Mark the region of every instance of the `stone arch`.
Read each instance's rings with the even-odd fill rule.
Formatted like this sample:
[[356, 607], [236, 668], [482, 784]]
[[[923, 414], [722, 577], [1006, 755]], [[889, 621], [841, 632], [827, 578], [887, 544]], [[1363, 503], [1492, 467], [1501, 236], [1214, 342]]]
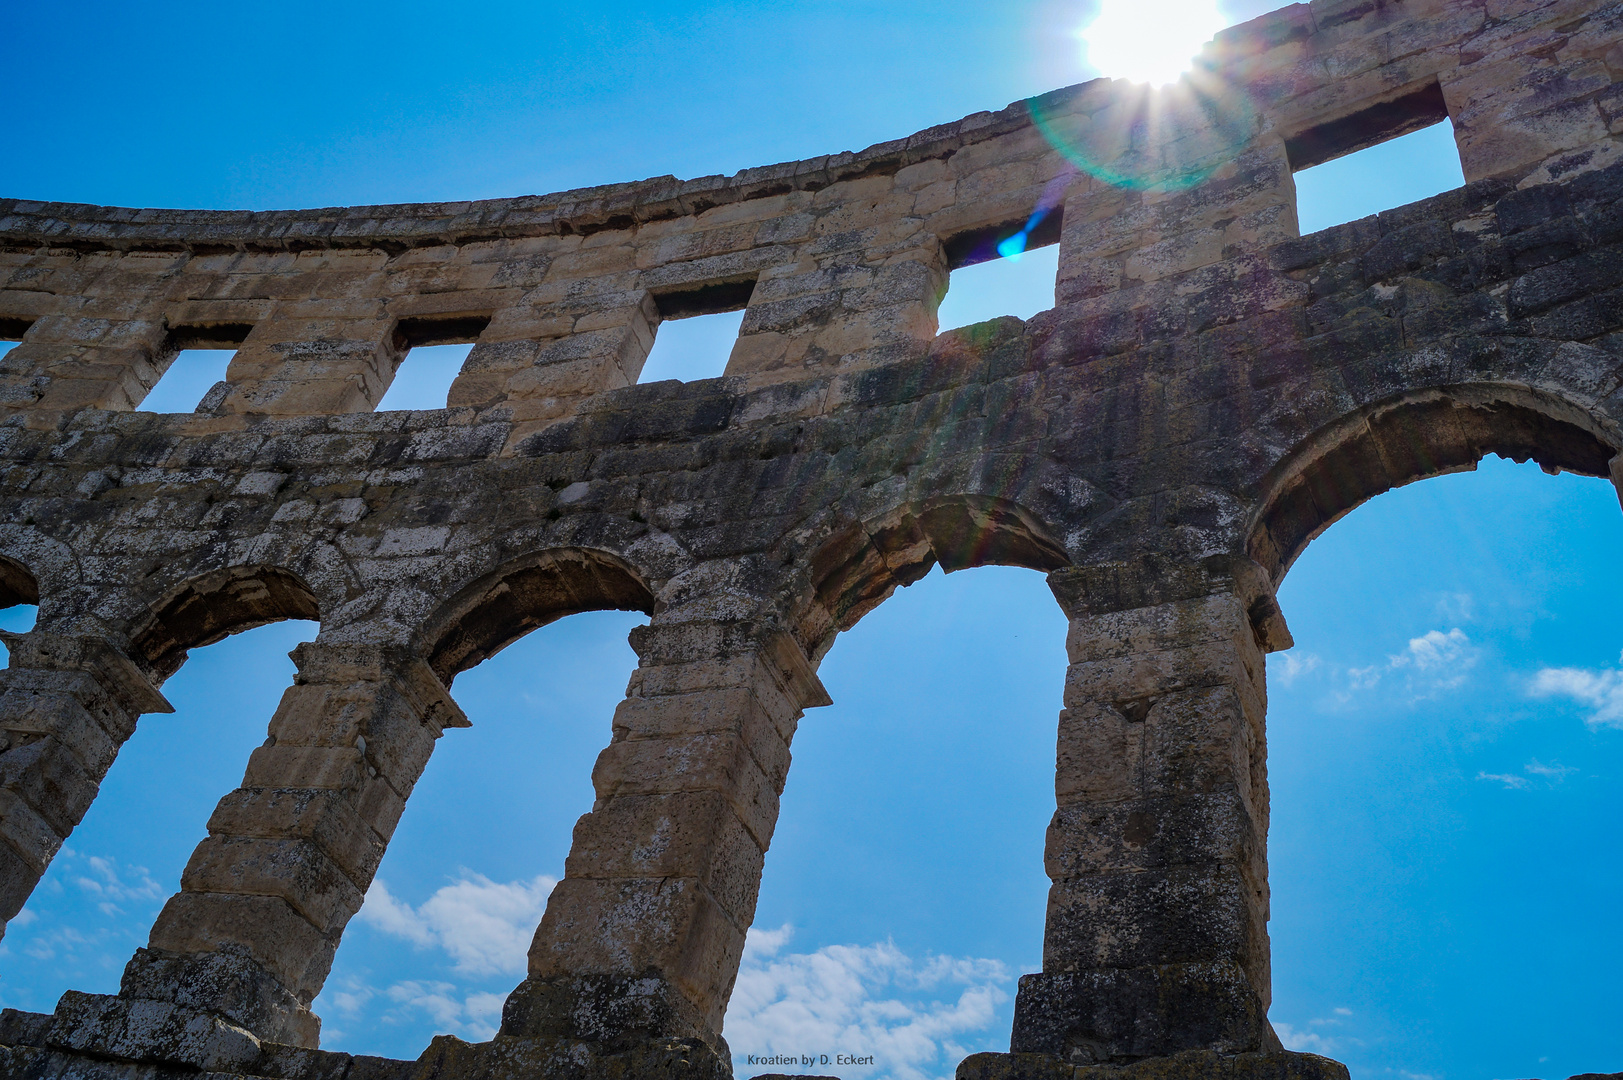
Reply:
[[809, 557], [812, 599], [800, 619], [797, 635], [810, 657], [820, 658], [832, 644], [837, 632], [848, 630], [898, 588], [922, 579], [938, 562], [947, 573], [983, 565], [1007, 565], [1047, 572], [1071, 565], [1066, 552], [1035, 516], [1009, 499], [985, 495], [962, 495], [931, 498], [897, 509], [877, 520], [850, 523], [832, 533]]
[[38, 605], [40, 597], [39, 583], [33, 573], [23, 563], [8, 557], [0, 556], [0, 608], [7, 608], [22, 604]]
[[470, 583], [439, 608], [420, 632], [421, 652], [440, 681], [448, 688], [457, 674], [479, 664], [533, 630], [564, 617], [588, 611], [617, 610], [653, 613], [655, 598], [643, 576], [622, 559], [606, 551], [586, 548], [561, 548], [529, 553], [507, 562]]
[[1373, 496], [1424, 478], [1471, 469], [1490, 452], [1521, 462], [1533, 460], [1548, 472], [1564, 471], [1607, 478], [1620, 441], [1617, 431], [1588, 410], [1554, 394], [1520, 385], [1476, 384], [1436, 387], [1401, 394], [1364, 407], [1320, 428], [1297, 446], [1266, 475], [1246, 535], [1246, 552], [1278, 582], [1309, 543], [1336, 521]]
[[320, 608], [315, 591], [297, 574], [276, 566], [242, 566], [213, 571], [187, 580], [157, 601], [131, 635], [131, 657], [149, 667], [161, 681], [174, 674], [187, 659], [189, 650], [215, 643], [230, 635], [283, 619], [320, 620]]
[[0, 525], [0, 606], [34, 604], [55, 609], [57, 615], [70, 614], [63, 608], [76, 609], [83, 602], [81, 569], [74, 553], [68, 546], [28, 525]]

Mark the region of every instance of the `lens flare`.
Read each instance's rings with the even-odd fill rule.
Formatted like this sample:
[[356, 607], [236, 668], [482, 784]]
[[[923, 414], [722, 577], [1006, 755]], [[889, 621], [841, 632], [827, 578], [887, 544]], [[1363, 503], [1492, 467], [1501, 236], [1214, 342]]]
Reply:
[[1190, 68], [1202, 45], [1227, 25], [1214, 0], [1101, 0], [1097, 16], [1078, 32], [1089, 63], [1103, 75], [1158, 86], [1174, 83]]
[[1211, 41], [1227, 22], [1212, 0], [1102, 0], [1097, 17], [1081, 32], [1090, 62], [1108, 77], [1026, 102], [1037, 130], [1076, 168], [1113, 186], [1142, 190], [1181, 191], [1208, 179], [1236, 156], [1258, 134], [1258, 113], [1246, 87], [1229, 81], [1224, 75], [1238, 57], [1236, 50], [1255, 47], [1244, 39]]

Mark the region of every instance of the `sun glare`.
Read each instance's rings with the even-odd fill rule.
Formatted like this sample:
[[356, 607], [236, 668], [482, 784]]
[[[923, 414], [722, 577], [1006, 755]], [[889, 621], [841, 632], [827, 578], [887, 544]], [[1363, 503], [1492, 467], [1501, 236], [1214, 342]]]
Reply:
[[1216, 0], [1101, 0], [1097, 16], [1077, 33], [1084, 46], [1086, 62], [1105, 76], [1158, 85], [1174, 83], [1189, 67], [1203, 45], [1229, 22], [1218, 11]]

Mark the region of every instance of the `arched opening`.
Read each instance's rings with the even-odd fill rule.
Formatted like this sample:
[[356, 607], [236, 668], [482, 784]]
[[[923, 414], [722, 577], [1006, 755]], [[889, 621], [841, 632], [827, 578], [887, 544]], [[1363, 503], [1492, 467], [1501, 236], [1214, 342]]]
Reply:
[[537, 628], [570, 615], [598, 610], [653, 612], [654, 597], [638, 575], [622, 561], [607, 553], [588, 549], [569, 549], [524, 556], [498, 568], [461, 590], [431, 619], [422, 633], [429, 664], [448, 687], [459, 673], [475, 666]]
[[166, 679], [184, 664], [190, 649], [209, 646], [231, 635], [281, 620], [320, 620], [314, 592], [295, 574], [276, 567], [238, 567], [206, 574], [177, 588], [154, 608], [150, 617], [131, 635], [135, 658], [149, 664], [160, 679]]
[[1008, 565], [1047, 572], [1070, 563], [1061, 546], [1024, 510], [1008, 500], [990, 496], [936, 498], [872, 523], [850, 523], [839, 529], [808, 559], [815, 597], [797, 634], [810, 655], [821, 656], [833, 643], [835, 633], [849, 629], [895, 591], [924, 577], [938, 562], [945, 572], [986, 565]]
[[[39, 586], [34, 574], [21, 563], [13, 559], [0, 556], [0, 631], [22, 633], [32, 629], [37, 616], [39, 601]], [[0, 648], [9, 651], [1, 640]]]
[[424, 652], [472, 723], [441, 740], [401, 819], [362, 910], [349, 926], [315, 1010], [323, 1019], [323, 1047], [411, 1060], [439, 1033], [481, 1042], [496, 1033], [503, 1001], [526, 972], [526, 955], [553, 884], [562, 877], [576, 819], [593, 808], [592, 766], [611, 736], [611, 720], [637, 662], [626, 637], [653, 610], [653, 596], [636, 571], [606, 552], [574, 549], [536, 553], [512, 560], [461, 590], [429, 621], [423, 633]]
[[0, 999], [9, 1007], [48, 1013], [65, 990], [116, 994], [123, 968], [136, 948], [143, 945], [158, 910], [173, 892], [219, 798], [239, 784], [250, 752], [265, 740], [265, 727], [295, 670], [286, 653], [299, 643], [316, 637], [315, 595], [295, 574], [276, 568], [241, 568], [195, 577], [159, 600], [132, 636], [131, 656], [153, 673], [176, 712], [144, 718], [118, 754], [85, 815], [5, 935]]
[[1614, 561], [1623, 537], [1616, 490], [1604, 480], [1612, 445], [1580, 409], [1491, 388], [1386, 404], [1306, 441], [1259, 519], [1252, 550], [1273, 557], [1296, 648], [1269, 656], [1273, 1021], [1287, 1047], [1323, 1053], [1348, 1063], [1355, 1077], [1387, 1074], [1566, 1075], [1616, 1068], [1615, 991], [1608, 974], [1623, 958], [1623, 939], [1596, 901], [1623, 885], [1623, 869], [1607, 827], [1623, 809], [1623, 739], [1613, 721], [1623, 641], [1614, 614], [1623, 594]]
[[1068, 564], [1063, 552], [1032, 515], [1006, 500], [975, 497], [936, 500], [839, 533], [816, 558], [812, 623], [842, 628], [818, 671], [834, 702], [802, 718], [751, 934], [724, 1028], [739, 1075], [750, 1075], [747, 1055], [794, 1043], [817, 1043], [874, 1062], [812, 1069], [849, 1077], [946, 1074], [970, 1051], [1007, 1048], [1017, 976], [1040, 965], [1048, 881], [1043, 865], [1044, 834], [1054, 810], [1055, 719], [1061, 707], [1067, 622], [1041, 572]]
[[1586, 476], [1609, 476], [1609, 462], [1617, 451], [1591, 416], [1569, 402], [1530, 388], [1503, 384], [1435, 388], [1395, 396], [1356, 412], [1312, 434], [1269, 475], [1261, 486], [1260, 511], [1248, 535], [1248, 554], [1279, 580], [1308, 543], [1336, 520], [1375, 495], [1420, 479], [1473, 468], [1486, 454], [1495, 453], [1519, 462], [1533, 460], [1548, 472], [1564, 471]]

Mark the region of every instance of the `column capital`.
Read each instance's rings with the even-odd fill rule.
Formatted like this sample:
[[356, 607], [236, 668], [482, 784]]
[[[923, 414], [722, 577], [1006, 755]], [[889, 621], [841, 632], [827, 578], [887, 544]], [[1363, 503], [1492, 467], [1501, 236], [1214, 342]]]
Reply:
[[174, 708], [137, 664], [107, 638], [99, 635], [65, 635], [36, 629], [22, 633], [0, 630], [0, 637], [10, 653], [10, 668], [50, 671], [86, 672], [133, 714], [174, 713]]
[[1125, 559], [1066, 568], [1050, 572], [1047, 583], [1064, 612], [1071, 620], [1192, 600], [1218, 594], [1235, 595], [1246, 610], [1259, 646], [1266, 652], [1288, 650], [1294, 643], [1275, 597], [1274, 584], [1264, 568], [1246, 556], [1220, 555], [1189, 561], [1153, 551]]
[[410, 704], [424, 721], [440, 729], [471, 727], [471, 723], [424, 658], [407, 646], [390, 644], [346, 643], [327, 643], [318, 641], [299, 644], [289, 654], [296, 666], [295, 685], [334, 684], [392, 681], [407, 694]]
[[657, 617], [650, 625], [633, 628], [628, 639], [639, 657], [641, 670], [653, 667], [742, 659], [760, 663], [786, 698], [802, 709], [832, 705], [832, 700], [804, 651], [789, 633], [776, 625], [751, 621], [701, 620], [662, 623]]

